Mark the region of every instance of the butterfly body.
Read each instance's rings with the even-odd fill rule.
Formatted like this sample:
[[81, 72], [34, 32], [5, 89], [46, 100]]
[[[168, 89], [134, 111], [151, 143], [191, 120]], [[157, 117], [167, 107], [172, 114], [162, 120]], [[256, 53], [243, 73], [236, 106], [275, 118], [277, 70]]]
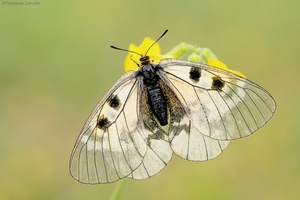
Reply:
[[[150, 63], [149, 58], [150, 57], [146, 56], [147, 61], [143, 62], [141, 62], [142, 64], [140, 72], [136, 75], [141, 75], [143, 78], [143, 83], [147, 89], [148, 103], [150, 106], [152, 112], [155, 116], [156, 118], [159, 122], [161, 126], [163, 126], [167, 125], [168, 121], [167, 110], [166, 100], [162, 91], [159, 84], [160, 78], [158, 74], [157, 73], [158, 68], [159, 70], [159, 65], [152, 63]], [[144, 56], [139, 60], [145, 60]]]
[[[184, 159], [195, 161], [205, 161], [215, 158], [223, 152], [232, 140], [249, 136], [265, 124], [274, 114], [276, 107], [275, 101], [268, 92], [256, 84], [236, 74], [204, 64], [175, 59], [164, 59], [157, 63], [150, 62], [147, 58], [142, 57], [140, 67], [135, 71], [130, 71], [123, 75], [119, 80], [107, 93], [97, 105], [89, 117], [78, 138], [72, 153], [70, 163], [70, 173], [77, 180], [84, 183], [106, 183], [113, 182], [126, 177], [137, 179], [143, 179], [153, 176], [162, 170], [171, 160], [173, 153]], [[168, 125], [166, 129], [161, 126]]]

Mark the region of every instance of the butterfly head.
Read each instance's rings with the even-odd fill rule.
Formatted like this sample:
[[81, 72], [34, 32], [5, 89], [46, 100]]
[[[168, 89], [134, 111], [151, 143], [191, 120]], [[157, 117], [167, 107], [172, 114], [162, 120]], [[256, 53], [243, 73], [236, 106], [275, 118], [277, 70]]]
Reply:
[[110, 47], [117, 50], [119, 50], [129, 52], [140, 56], [140, 60], [139, 58], [140, 63], [139, 64], [136, 60], [132, 59], [132, 56], [130, 56], [130, 59], [139, 67], [141, 67], [149, 64], [150, 62], [150, 56], [147, 55], [149, 51], [154, 45], [155, 44], [169, 31], [167, 30], [165, 30], [163, 34], [149, 47], [144, 55], [138, 52], [134, 51], [128, 50], [121, 48], [113, 46]]
[[145, 56], [141, 56], [140, 60], [139, 58], [141, 65], [141, 66], [149, 64], [150, 60], [150, 57], [146, 55]]

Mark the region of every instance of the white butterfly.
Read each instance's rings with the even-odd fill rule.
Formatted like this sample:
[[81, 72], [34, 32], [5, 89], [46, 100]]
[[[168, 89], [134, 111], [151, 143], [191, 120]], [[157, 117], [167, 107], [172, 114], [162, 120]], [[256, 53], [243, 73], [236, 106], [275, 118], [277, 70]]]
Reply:
[[233, 73], [203, 64], [176, 59], [163, 59], [158, 64], [151, 62], [149, 56], [140, 56], [140, 67], [135, 71], [130, 71], [123, 75], [119, 80], [106, 94], [97, 105], [89, 117], [82, 130], [73, 149], [70, 162], [70, 171], [73, 178], [83, 183], [110, 183], [126, 177], [137, 179], [143, 179], [151, 177], [161, 171], [170, 161], [173, 153], [184, 159], [195, 161], [206, 161], [219, 156], [232, 140], [239, 139], [250, 135], [266, 124], [274, 114], [276, 107], [275, 101], [268, 92], [256, 84]]

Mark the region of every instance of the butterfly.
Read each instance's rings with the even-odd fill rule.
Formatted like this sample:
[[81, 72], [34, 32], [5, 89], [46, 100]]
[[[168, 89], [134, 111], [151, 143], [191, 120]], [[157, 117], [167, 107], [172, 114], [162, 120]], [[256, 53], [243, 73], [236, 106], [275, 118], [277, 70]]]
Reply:
[[[83, 183], [95, 184], [100, 183], [109, 183], [117, 181], [126, 177], [136, 179], [145, 179], [153, 176], [165, 168], [174, 154], [184, 159], [194, 161], [205, 161], [213, 159], [222, 153], [228, 146], [230, 141], [242, 138], [250, 135], [266, 124], [272, 117], [276, 109], [276, 104], [272, 96], [263, 88], [247, 79], [229, 71], [210, 66], [200, 63], [171, 58], [162, 59], [159, 63], [152, 62], [147, 54], [140, 56], [137, 71], [130, 71], [123, 75], [98, 103], [88, 118], [78, 138], [71, 155], [70, 164], [70, 172], [73, 178]], [[156, 42], [167, 32], [166, 30]]]

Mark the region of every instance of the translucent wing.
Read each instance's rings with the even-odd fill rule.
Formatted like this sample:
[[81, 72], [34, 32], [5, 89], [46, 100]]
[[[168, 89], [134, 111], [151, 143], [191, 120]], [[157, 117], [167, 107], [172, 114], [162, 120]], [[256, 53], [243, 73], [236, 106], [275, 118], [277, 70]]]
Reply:
[[162, 170], [169, 161], [172, 155], [172, 152], [168, 143], [161, 138], [155, 138], [152, 131], [147, 125], [141, 117], [141, 92], [143, 85], [139, 77], [132, 73], [128, 73], [122, 77], [102, 99], [91, 114], [83, 128], [78, 138], [73, 150], [70, 161], [70, 172], [74, 179], [84, 183], [106, 183], [113, 182], [125, 177], [132, 177], [138, 179], [142, 179], [152, 176]]
[[265, 124], [274, 114], [276, 107], [275, 102], [269, 93], [259, 86], [248, 80], [229, 72], [202, 64], [173, 59], [163, 59], [159, 65], [158, 74], [160, 78], [158, 82], [166, 99], [169, 113], [168, 127], [161, 127], [154, 116], [148, 102], [147, 89], [139, 72], [130, 72], [124, 75], [101, 100], [89, 117], [82, 130], [73, 149], [70, 161], [70, 173], [77, 180], [84, 183], [107, 183], [116, 181], [125, 177], [140, 179], [151, 177], [161, 171], [169, 162], [174, 152], [184, 159], [196, 161], [204, 161], [215, 158], [228, 146], [231, 140], [240, 138], [250, 135]]
[[224, 70], [202, 64], [174, 59], [165, 59], [160, 62], [160, 65], [163, 69], [160, 75], [164, 81], [176, 95], [183, 106], [188, 118], [191, 121], [189, 133], [198, 132], [210, 138], [217, 140], [230, 140], [242, 138], [250, 135], [267, 123], [274, 114], [276, 107], [275, 101], [269, 93], [255, 83]]
[[172, 149], [174, 153], [184, 159], [195, 161], [206, 161], [214, 158], [221, 154], [225, 149], [229, 145], [230, 141], [221, 141], [208, 137], [203, 134], [194, 126], [194, 122], [189, 116], [189, 110], [188, 106], [177, 97], [176, 92], [169, 88], [168, 80], [161, 82], [161, 87], [165, 93], [165, 96], [167, 96], [170, 118], [170, 123], [168, 131], [169, 140]]
[[147, 152], [141, 164], [129, 177], [136, 179], [143, 179], [148, 178], [156, 174], [162, 170], [169, 162], [173, 154], [169, 141], [167, 134], [157, 122], [150, 108], [147, 98], [147, 93], [146, 88], [141, 85], [141, 99], [140, 106], [141, 114], [140, 118], [143, 123], [145, 131], [144, 137], [145, 137], [147, 142], [148, 148]]

